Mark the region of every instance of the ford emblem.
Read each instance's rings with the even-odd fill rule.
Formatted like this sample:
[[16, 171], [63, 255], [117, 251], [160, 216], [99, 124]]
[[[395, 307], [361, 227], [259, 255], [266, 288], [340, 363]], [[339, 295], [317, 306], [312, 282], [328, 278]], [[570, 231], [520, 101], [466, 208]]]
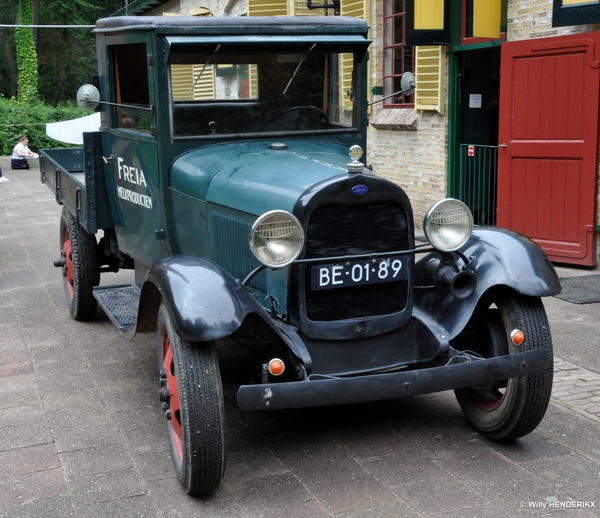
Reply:
[[365, 185], [360, 184], [355, 186], [350, 190], [355, 194], [360, 195], [362, 195], [368, 192], [369, 188]]

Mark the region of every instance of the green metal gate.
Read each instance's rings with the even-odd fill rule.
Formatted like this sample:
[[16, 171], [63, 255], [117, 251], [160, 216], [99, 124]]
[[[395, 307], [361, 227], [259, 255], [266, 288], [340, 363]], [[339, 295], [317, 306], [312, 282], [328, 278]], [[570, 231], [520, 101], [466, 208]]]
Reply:
[[475, 225], [496, 225], [497, 185], [497, 164], [498, 146], [460, 144], [460, 163], [458, 189], [459, 197], [472, 211]]

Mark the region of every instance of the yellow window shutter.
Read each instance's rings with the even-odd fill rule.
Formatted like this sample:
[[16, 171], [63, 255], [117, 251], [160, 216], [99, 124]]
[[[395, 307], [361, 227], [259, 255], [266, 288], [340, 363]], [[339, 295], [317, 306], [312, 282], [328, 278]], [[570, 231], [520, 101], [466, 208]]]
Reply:
[[[191, 95], [193, 100], [213, 100], [216, 98], [215, 89], [215, 65], [207, 65], [205, 69], [203, 64], [198, 64], [193, 66], [194, 72], [194, 83], [193, 92]], [[198, 80], [198, 75], [202, 72], [199, 79]]]
[[189, 91], [193, 83], [193, 70], [192, 65], [171, 65], [171, 83], [173, 100], [178, 101], [182, 101], [186, 100]]
[[415, 90], [415, 110], [423, 110], [436, 111], [442, 115], [444, 112], [444, 85], [445, 63], [445, 48], [442, 46], [416, 46], [415, 63], [416, 89]]
[[502, 4], [501, 0], [473, 0], [473, 37], [500, 39], [500, 30], [502, 10]]
[[248, 16], [286, 16], [288, 13], [288, 4], [287, 0], [248, 0]]
[[414, 0], [414, 29], [419, 30], [439, 30], [444, 29], [444, 0]]
[[367, 17], [369, 10], [368, 0], [347, 0], [345, 1], [341, 1], [340, 6], [340, 14], [343, 16], [349, 16], [359, 18], [368, 21]]
[[213, 16], [212, 12], [207, 8], [205, 7], [201, 7], [199, 8], [191, 9], [190, 11], [190, 15], [193, 16]]
[[342, 79], [341, 83], [342, 89], [342, 107], [351, 108], [353, 104], [353, 90], [354, 86], [352, 82], [353, 62], [353, 54], [343, 54], [341, 61], [341, 75]]
[[250, 64], [248, 68], [249, 82], [249, 94], [251, 99], [259, 99], [258, 84], [258, 69], [256, 64]]
[[[349, 93], [353, 92], [354, 86], [352, 83], [353, 61], [353, 54], [342, 54], [341, 64], [342, 88], [342, 106], [348, 108], [352, 108], [352, 98]], [[349, 16], [358, 18], [368, 22], [367, 13], [369, 12], [368, 0], [345, 0], [340, 3], [340, 14], [343, 16]], [[368, 85], [367, 89], [370, 101], [370, 72], [368, 75]]]

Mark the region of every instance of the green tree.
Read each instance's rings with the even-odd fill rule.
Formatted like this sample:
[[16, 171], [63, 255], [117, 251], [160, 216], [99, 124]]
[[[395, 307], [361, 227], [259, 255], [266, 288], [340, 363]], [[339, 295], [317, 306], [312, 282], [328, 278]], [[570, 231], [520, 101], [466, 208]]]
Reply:
[[[81, 84], [89, 83], [92, 75], [97, 73], [97, 60], [94, 35], [91, 28], [41, 29], [39, 36], [40, 83], [39, 87], [40, 95], [44, 101], [54, 106], [74, 99], [77, 90]], [[123, 0], [108, 0], [91, 2], [87, 0], [56, 0], [42, 3], [40, 10], [40, 23], [62, 25], [93, 25], [98, 18], [108, 16], [123, 6]]]
[[[38, 98], [38, 63], [32, 28], [28, 27], [19, 27], [15, 29], [15, 41], [18, 73], [17, 77], [18, 85], [18, 93], [17, 97], [20, 102], [35, 102]], [[33, 9], [32, 0], [20, 0], [18, 7], [18, 23], [25, 25], [33, 25]]]
[[[54, 28], [28, 29], [0, 28], [0, 51], [5, 58], [0, 60], [0, 94], [8, 98], [15, 96], [30, 98], [29, 94], [20, 95], [20, 80], [32, 79], [30, 71], [38, 71], [38, 80], [36, 92], [41, 100], [55, 106], [73, 100], [78, 87], [82, 84], [88, 82], [97, 69], [95, 39], [91, 28]], [[32, 0], [20, 0], [16, 3], [9, 0], [0, 0], [0, 24], [15, 24], [30, 23], [45, 25], [93, 25], [98, 18], [109, 16], [124, 6], [124, 0], [52, 0], [48, 1]], [[37, 65], [32, 65], [32, 60], [24, 57], [25, 72], [21, 78], [21, 58], [17, 58], [17, 34], [26, 33], [24, 47], [30, 50], [34, 49], [31, 38], [32, 33], [37, 51]], [[29, 20], [23, 18], [20, 13], [22, 7], [31, 14]]]

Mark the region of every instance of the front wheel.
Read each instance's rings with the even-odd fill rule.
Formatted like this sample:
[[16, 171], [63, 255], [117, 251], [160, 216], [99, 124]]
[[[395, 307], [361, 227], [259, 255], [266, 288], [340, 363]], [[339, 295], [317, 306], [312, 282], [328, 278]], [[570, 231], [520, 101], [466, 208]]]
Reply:
[[[544, 416], [551, 396], [553, 373], [553, 356], [551, 335], [546, 313], [540, 298], [521, 295], [511, 291], [498, 290], [484, 296], [464, 333], [457, 341], [459, 349], [471, 349], [487, 358], [543, 348], [546, 352], [546, 363], [541, 371], [523, 376], [488, 384], [484, 386], [455, 390], [456, 397], [467, 420], [485, 436], [492, 440], [507, 441], [522, 437], [535, 429]], [[525, 341], [519, 345], [514, 344], [510, 336], [516, 328], [524, 333]]]
[[159, 363], [161, 370], [161, 387], [159, 391], [167, 419], [168, 436], [172, 458], [177, 476], [187, 493], [192, 494], [205, 494], [217, 488], [224, 473], [225, 461], [225, 441], [224, 404], [223, 393], [216, 350], [213, 342], [191, 342], [184, 340], [176, 333], [165, 305], [161, 304], [158, 315], [158, 337]]
[[63, 208], [61, 215], [60, 228], [60, 245], [63, 262], [63, 281], [65, 294], [70, 312], [74, 319], [80, 321], [90, 320], [95, 314], [97, 307], [97, 302], [93, 295], [93, 287], [98, 285], [100, 281], [100, 269], [97, 254], [97, 244], [95, 236], [87, 233], [76, 221], [72, 214]]

